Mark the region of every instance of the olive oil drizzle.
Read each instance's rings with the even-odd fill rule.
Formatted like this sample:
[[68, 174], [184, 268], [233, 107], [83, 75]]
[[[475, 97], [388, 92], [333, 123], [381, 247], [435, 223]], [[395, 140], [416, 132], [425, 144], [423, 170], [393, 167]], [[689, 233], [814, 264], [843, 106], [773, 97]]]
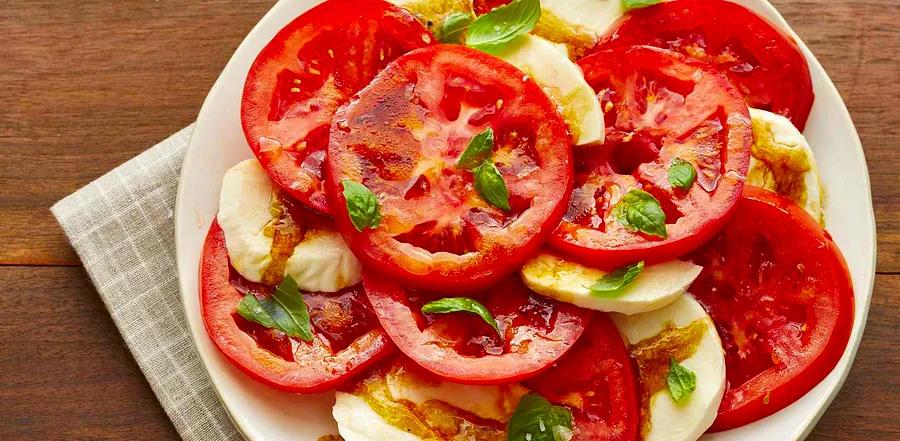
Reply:
[[679, 328], [670, 323], [665, 330], [653, 337], [649, 338], [629, 347], [630, 352], [638, 367], [641, 390], [641, 439], [645, 438], [651, 429], [650, 412], [653, 396], [658, 392], [667, 388], [667, 377], [669, 366], [670, 358], [674, 358], [680, 362], [690, 357], [696, 352], [708, 326], [706, 320], [701, 318]]
[[279, 191], [274, 190], [271, 197], [270, 208], [272, 218], [262, 231], [265, 235], [272, 238], [272, 245], [270, 251], [270, 262], [263, 272], [261, 282], [267, 285], [276, 285], [282, 281], [287, 261], [292, 254], [294, 249], [303, 239], [305, 235], [305, 226], [292, 217], [283, 196]]

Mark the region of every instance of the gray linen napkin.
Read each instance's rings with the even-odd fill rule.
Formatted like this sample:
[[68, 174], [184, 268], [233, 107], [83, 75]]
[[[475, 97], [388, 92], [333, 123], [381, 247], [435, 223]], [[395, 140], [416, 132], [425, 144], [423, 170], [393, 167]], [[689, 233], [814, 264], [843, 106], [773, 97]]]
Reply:
[[141, 370], [181, 437], [186, 441], [235, 440], [242, 439], [222, 407], [191, 339], [181, 303], [176, 265], [174, 233], [174, 211], [176, 192], [182, 161], [192, 130], [189, 126], [55, 204], [51, 209], [80, 258], [93, 283]]

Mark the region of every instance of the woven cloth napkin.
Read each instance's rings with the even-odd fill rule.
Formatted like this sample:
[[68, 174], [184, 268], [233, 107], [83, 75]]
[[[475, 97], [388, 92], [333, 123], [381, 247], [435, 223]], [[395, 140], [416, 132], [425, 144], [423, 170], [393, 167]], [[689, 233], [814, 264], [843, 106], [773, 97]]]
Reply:
[[123, 338], [162, 406], [180, 435], [185, 441], [234, 440], [242, 439], [221, 405], [190, 336], [182, 306], [176, 265], [174, 231], [174, 208], [180, 171], [192, 128], [189, 126], [55, 204], [51, 209], [78, 255]]

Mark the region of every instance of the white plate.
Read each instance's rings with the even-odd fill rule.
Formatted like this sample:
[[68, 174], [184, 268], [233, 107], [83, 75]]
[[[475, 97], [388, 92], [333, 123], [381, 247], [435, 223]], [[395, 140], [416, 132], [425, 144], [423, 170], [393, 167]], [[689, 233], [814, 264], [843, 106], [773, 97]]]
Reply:
[[[202, 244], [209, 226], [216, 213], [221, 179], [228, 168], [251, 155], [241, 129], [239, 114], [241, 93], [246, 75], [259, 50], [287, 23], [319, 2], [315, 0], [281, 0], [260, 21], [238, 48], [211, 90], [200, 112], [184, 162], [176, 207], [176, 236], [177, 258], [183, 303], [193, 337], [216, 391], [239, 430], [250, 441], [315, 441], [322, 435], [338, 433], [329, 411], [334, 398], [332, 393], [304, 396], [281, 393], [255, 382], [232, 366], [216, 349], [207, 335], [199, 312], [198, 267]], [[850, 343], [837, 367], [824, 381], [791, 406], [767, 418], [736, 430], [704, 437], [708, 441], [730, 440], [798, 440], [806, 436], [831, 402], [848, 374], [863, 332], [872, 292], [875, 263], [875, 228], [868, 173], [861, 144], [844, 103], [823, 68], [771, 4], [764, 0], [737, 0], [742, 4], [761, 14], [797, 40], [810, 66], [816, 98], [805, 133], [816, 155], [827, 194], [826, 214], [828, 229], [844, 254], [852, 274], [856, 296], [855, 321]]]

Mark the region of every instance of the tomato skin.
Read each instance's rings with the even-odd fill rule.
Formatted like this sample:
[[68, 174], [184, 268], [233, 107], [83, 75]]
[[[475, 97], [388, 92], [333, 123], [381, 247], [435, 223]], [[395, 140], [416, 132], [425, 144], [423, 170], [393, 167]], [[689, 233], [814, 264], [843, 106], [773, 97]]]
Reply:
[[[596, 52], [577, 62], [606, 108], [606, 143], [598, 148], [575, 150], [575, 186], [566, 215], [548, 242], [553, 248], [585, 264], [610, 270], [642, 260], [649, 264], [675, 259], [701, 246], [725, 225], [740, 195], [749, 164], [752, 136], [748, 107], [726, 77], [708, 65], [673, 52], [647, 46], [637, 46]], [[667, 216], [667, 239], [652, 237], [628, 229], [616, 220], [613, 209], [623, 194], [631, 189], [643, 189], [659, 200]], [[675, 158], [691, 162], [697, 170], [697, 179], [688, 191], [673, 188], [668, 179], [668, 170]]]
[[572, 394], [576, 394], [583, 404], [581, 408], [572, 408], [574, 420], [572, 441], [633, 441], [637, 439], [640, 417], [640, 402], [636, 372], [628, 351], [617, 329], [605, 313], [596, 313], [579, 341], [551, 368], [532, 379], [525, 382], [526, 386], [553, 402], [564, 405], [572, 400]]
[[631, 11], [612, 27], [594, 49], [599, 50], [636, 45], [649, 45], [677, 51], [715, 65], [728, 76], [745, 97], [750, 107], [766, 110], [788, 117], [800, 131], [804, 130], [814, 99], [810, 72], [805, 58], [792, 38], [784, 34], [766, 20], [743, 6], [724, 0], [675, 0]]
[[592, 311], [553, 301], [534, 294], [514, 275], [480, 293], [474, 293], [469, 295], [483, 303], [496, 319], [505, 338], [501, 341], [495, 331], [474, 314], [459, 313], [425, 315], [420, 312], [421, 304], [443, 297], [404, 288], [372, 272], [364, 272], [363, 283], [379, 321], [400, 350], [412, 360], [435, 375], [454, 382], [469, 384], [488, 384], [511, 383], [532, 377], [548, 368], [574, 344], [584, 331], [593, 315]]
[[854, 311], [853, 287], [846, 262], [832, 239], [806, 211], [780, 194], [747, 185], [732, 221], [718, 237], [692, 255], [693, 262], [704, 266], [704, 270], [689, 290], [707, 309], [717, 326], [725, 348], [728, 385], [716, 420], [710, 431], [723, 431], [750, 423], [777, 412], [803, 396], [827, 376], [843, 356], [852, 330]]
[[[397, 59], [365, 89], [336, 113], [328, 152], [326, 189], [337, 227], [352, 250], [364, 265], [407, 286], [451, 292], [464, 292], [485, 288], [509, 275], [540, 248], [563, 215], [572, 183], [572, 157], [567, 128], [555, 106], [536, 83], [510, 64], [478, 51], [458, 45], [436, 45], [415, 50]], [[454, 165], [472, 137], [491, 127], [495, 134], [494, 161], [509, 190], [512, 210], [508, 213], [489, 205], [475, 190], [472, 173]], [[341, 182], [344, 178], [363, 183], [380, 199], [381, 225], [358, 232], [350, 221]], [[440, 128], [436, 136], [414, 141], [407, 126]], [[423, 177], [427, 185], [424, 194], [409, 195]], [[472, 115], [459, 110], [471, 104]], [[421, 164], [429, 164], [425, 171], [419, 172]]]
[[366, 86], [379, 70], [404, 52], [433, 43], [433, 36], [407, 11], [383, 1], [328, 0], [309, 10], [284, 27], [258, 55], [248, 74], [244, 87], [241, 109], [241, 122], [248, 144], [274, 182], [292, 198], [321, 213], [329, 213], [323, 185], [323, 166], [332, 116], [339, 106], [359, 90]]
[[[323, 332], [314, 326], [314, 343], [295, 342], [299, 347], [293, 351], [292, 359], [286, 359], [283, 352], [290, 351], [290, 343], [284, 335], [273, 338], [273, 333], [238, 316], [235, 311], [237, 305], [244, 296], [233, 284], [223, 231], [214, 220], [207, 236], [201, 258], [200, 273], [200, 302], [201, 312], [207, 332], [219, 351], [234, 365], [249, 376], [269, 386], [286, 392], [307, 393], [323, 391], [335, 387], [374, 363], [392, 354], [395, 348], [384, 331], [376, 325], [356, 338], [343, 349], [335, 352], [322, 342], [325, 338]], [[243, 330], [252, 325], [266, 339], [255, 339]]]

